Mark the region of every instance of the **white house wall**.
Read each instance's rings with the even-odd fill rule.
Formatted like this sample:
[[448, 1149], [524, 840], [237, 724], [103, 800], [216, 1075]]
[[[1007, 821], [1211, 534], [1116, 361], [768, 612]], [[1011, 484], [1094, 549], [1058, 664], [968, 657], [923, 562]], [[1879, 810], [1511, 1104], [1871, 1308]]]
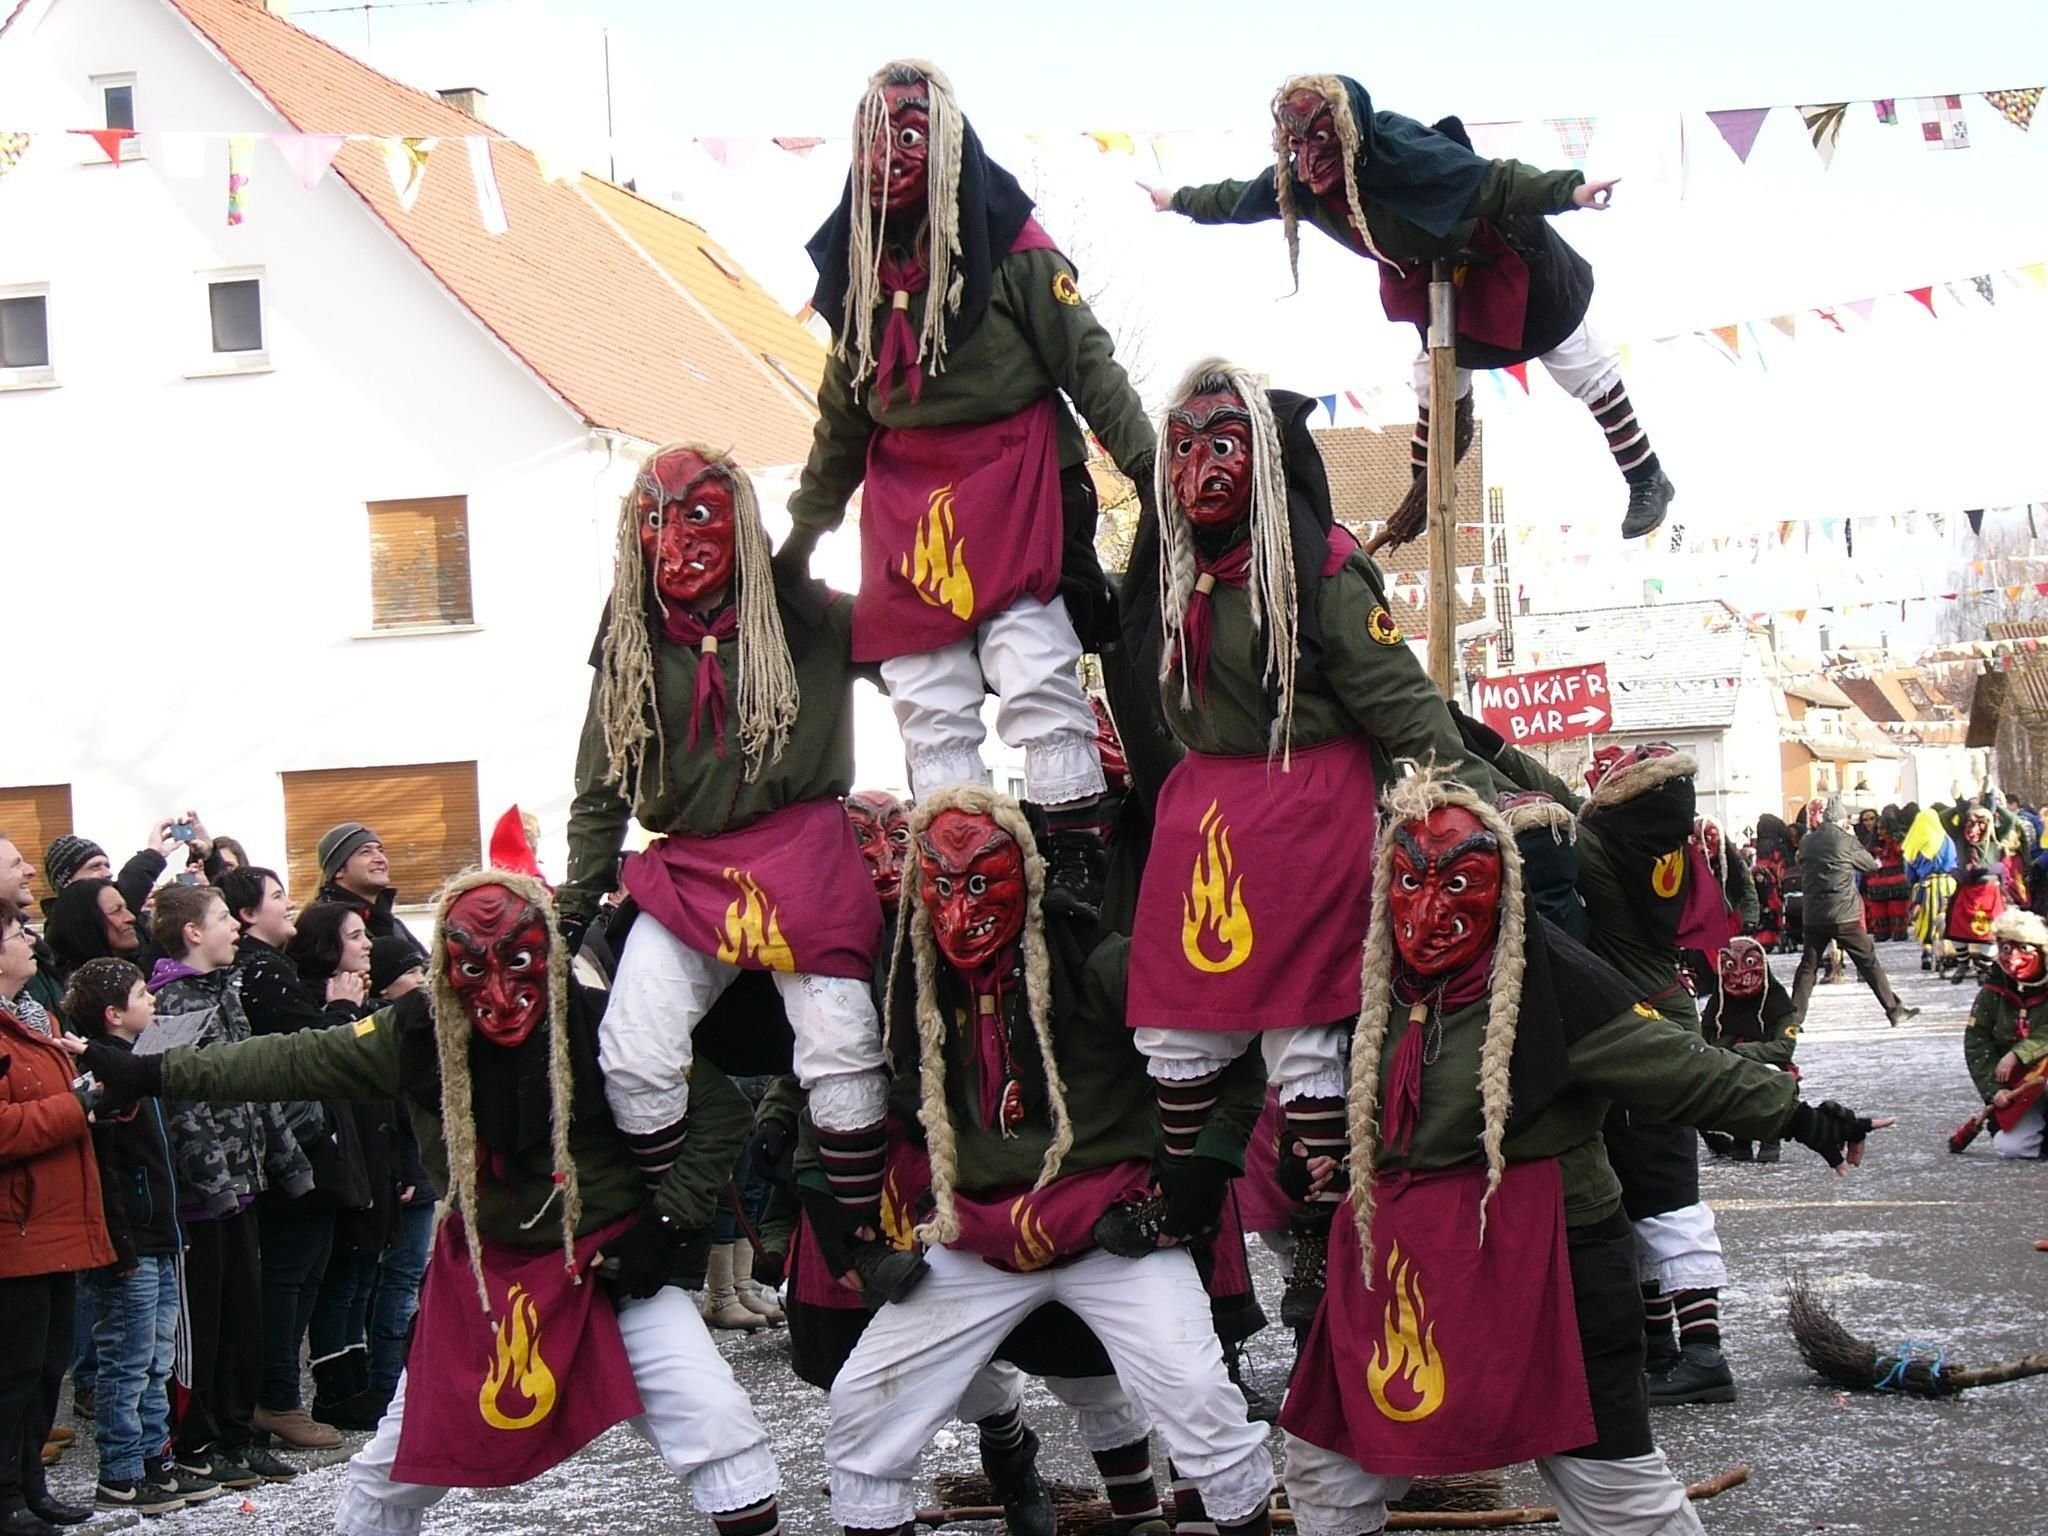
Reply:
[[[517, 798], [537, 811], [558, 841], [589, 678], [584, 663], [604, 594], [620, 467], [602, 444], [458, 306], [335, 174], [304, 192], [269, 145], [258, 144], [247, 224], [226, 226], [226, 144], [209, 141], [202, 178], [171, 181], [150, 129], [268, 131], [284, 127], [169, 9], [149, 0], [56, 0], [33, 32], [0, 41], [0, 77], [38, 82], [37, 121], [100, 122], [89, 76], [132, 70], [147, 159], [112, 168], [87, 139], [51, 134], [0, 187], [0, 284], [48, 282], [54, 389], [0, 392], [0, 502], [16, 664], [6, 784], [70, 783], [76, 827], [122, 855], [163, 812], [195, 806], [262, 860], [283, 860], [283, 770], [475, 759], [485, 814]], [[475, 631], [370, 639], [368, 500], [455, 494], [468, 496]], [[261, 267], [270, 373], [185, 378], [207, 360], [205, 268]], [[462, 174], [452, 150], [433, 169]]]

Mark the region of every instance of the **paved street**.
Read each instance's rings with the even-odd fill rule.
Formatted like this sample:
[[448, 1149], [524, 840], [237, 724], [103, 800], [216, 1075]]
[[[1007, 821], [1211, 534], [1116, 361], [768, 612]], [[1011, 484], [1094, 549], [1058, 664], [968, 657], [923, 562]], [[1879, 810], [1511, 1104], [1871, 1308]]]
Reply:
[[[1723, 1316], [1743, 1398], [1735, 1406], [1662, 1410], [1658, 1435], [1682, 1477], [1697, 1481], [1742, 1460], [1754, 1466], [1752, 1482], [1703, 1508], [1714, 1536], [1767, 1536], [1810, 1531], [1956, 1536], [2040, 1531], [2041, 1428], [2048, 1378], [1979, 1391], [1943, 1404], [1839, 1394], [1817, 1385], [1799, 1362], [1781, 1323], [1783, 1283], [1796, 1272], [1810, 1275], [1850, 1329], [1890, 1348], [1909, 1338], [1946, 1344], [1954, 1361], [1981, 1365], [2048, 1347], [2048, 1257], [2031, 1246], [2048, 1232], [2048, 1164], [2005, 1165], [1992, 1158], [1987, 1137], [1961, 1159], [1947, 1152], [1946, 1136], [1976, 1103], [1962, 1065], [1960, 1035], [1972, 993], [1921, 976], [1913, 948], [1890, 945], [1883, 954], [1904, 999], [1923, 1008], [1922, 1018], [1894, 1031], [1856, 979], [1818, 988], [1799, 1052], [1806, 1094], [1900, 1117], [1898, 1127], [1874, 1140], [1868, 1165], [1843, 1181], [1793, 1144], [1779, 1167], [1715, 1164], [1703, 1172], [1734, 1273]], [[650, 1451], [626, 1431], [614, 1431], [569, 1465], [521, 1490], [451, 1495], [429, 1531], [661, 1533], [710, 1530]], [[819, 1453], [824, 1398], [788, 1375], [781, 1338], [773, 1333], [729, 1340], [729, 1354], [774, 1436], [785, 1475], [785, 1526], [795, 1533], [830, 1530]], [[232, 1498], [156, 1523], [165, 1534], [218, 1531], [255, 1516], [266, 1533], [324, 1532], [341, 1477], [338, 1455], [294, 1484], [257, 1491], [240, 1514]], [[1093, 1478], [1064, 1411], [1039, 1394], [1033, 1409], [1051, 1476]], [[1276, 1327], [1252, 1342], [1256, 1376], [1277, 1392], [1288, 1366], [1289, 1344]], [[56, 1488], [75, 1497], [92, 1486], [89, 1431], [55, 1475]], [[972, 1431], [944, 1434], [926, 1470], [974, 1466]], [[1538, 1481], [1524, 1468], [1510, 1478], [1516, 1495], [1542, 1502]], [[1277, 1314], [1278, 1276], [1261, 1254], [1262, 1291]], [[1790, 959], [1773, 961], [1789, 986]]]

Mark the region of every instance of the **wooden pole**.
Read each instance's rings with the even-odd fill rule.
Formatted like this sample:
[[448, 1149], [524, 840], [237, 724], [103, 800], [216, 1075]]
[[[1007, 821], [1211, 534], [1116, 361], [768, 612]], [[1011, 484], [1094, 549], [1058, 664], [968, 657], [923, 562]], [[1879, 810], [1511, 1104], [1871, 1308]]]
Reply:
[[1454, 291], [1448, 260], [1434, 260], [1429, 288], [1430, 424], [1426, 469], [1428, 509], [1428, 638], [1429, 670], [1432, 680], [1448, 700], [1459, 692], [1455, 599], [1455, 431], [1456, 385]]

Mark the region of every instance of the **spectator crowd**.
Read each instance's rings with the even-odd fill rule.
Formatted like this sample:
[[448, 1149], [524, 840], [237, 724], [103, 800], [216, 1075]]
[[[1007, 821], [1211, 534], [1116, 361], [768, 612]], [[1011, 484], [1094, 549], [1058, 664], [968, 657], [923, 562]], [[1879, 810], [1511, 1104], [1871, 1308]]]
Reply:
[[162, 821], [118, 871], [102, 845], [67, 834], [42, 851], [47, 897], [35, 904], [35, 863], [0, 828], [0, 1208], [9, 1227], [0, 1268], [0, 1536], [40, 1536], [93, 1514], [52, 1498], [44, 1477], [79, 1432], [56, 1422], [65, 1376], [72, 1378], [74, 1418], [90, 1424], [98, 1455], [97, 1509], [156, 1515], [299, 1473], [285, 1453], [339, 1446], [344, 1431], [374, 1428], [400, 1376], [432, 1232], [434, 1200], [408, 1120], [392, 1103], [142, 1103], [100, 1114], [101, 1088], [58, 1043], [67, 1032], [141, 1053], [354, 1023], [426, 982], [426, 949], [396, 916], [390, 859], [371, 827], [346, 822], [318, 840], [319, 892], [296, 910], [282, 878], [190, 813]]

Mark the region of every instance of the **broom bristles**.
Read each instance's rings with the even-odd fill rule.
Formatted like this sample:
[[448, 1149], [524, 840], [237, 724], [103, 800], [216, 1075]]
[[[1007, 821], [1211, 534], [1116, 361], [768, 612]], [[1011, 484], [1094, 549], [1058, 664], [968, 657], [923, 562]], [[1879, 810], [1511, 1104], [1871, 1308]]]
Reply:
[[1896, 1391], [1920, 1397], [1941, 1398], [1958, 1394], [1966, 1383], [1958, 1382], [1947, 1364], [1945, 1351], [1930, 1354], [1910, 1349], [1901, 1354], [1882, 1354], [1875, 1345], [1851, 1334], [1821, 1302], [1808, 1281], [1802, 1276], [1791, 1281], [1787, 1299], [1787, 1322], [1802, 1359], [1823, 1378], [1850, 1391]]

